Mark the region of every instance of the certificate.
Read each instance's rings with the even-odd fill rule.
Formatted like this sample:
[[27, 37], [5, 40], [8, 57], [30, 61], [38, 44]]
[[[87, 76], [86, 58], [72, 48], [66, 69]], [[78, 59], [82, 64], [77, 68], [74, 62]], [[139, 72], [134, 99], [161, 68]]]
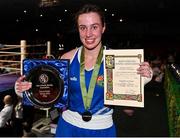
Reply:
[[104, 62], [104, 101], [105, 105], [117, 105], [121, 106], [140, 107], [144, 107], [144, 82], [142, 77], [138, 74], [137, 73], [137, 69], [139, 68], [139, 64], [144, 61], [144, 54], [143, 49], [130, 49], [126, 50], [104, 50], [103, 56]]

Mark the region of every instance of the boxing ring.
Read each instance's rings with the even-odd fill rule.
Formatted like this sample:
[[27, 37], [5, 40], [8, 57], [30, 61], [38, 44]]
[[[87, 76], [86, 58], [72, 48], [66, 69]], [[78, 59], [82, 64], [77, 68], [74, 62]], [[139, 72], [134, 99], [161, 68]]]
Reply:
[[12, 45], [0, 44], [0, 93], [1, 93], [14, 88], [14, 84], [17, 79], [21, 74], [22, 76], [23, 60], [26, 58], [33, 59], [33, 58], [37, 59], [48, 58], [54, 58], [53, 54], [52, 56], [51, 53], [51, 43], [50, 41], [46, 41], [48, 42], [44, 44], [31, 45], [27, 45], [27, 44], [26, 40], [21, 40], [20, 43], [20, 45]]
[[[2, 108], [3, 102], [3, 97], [7, 94], [14, 95], [14, 88], [15, 82], [19, 76], [23, 75], [23, 60], [26, 59], [52, 59], [56, 58], [51, 54], [51, 42], [49, 41], [43, 44], [31, 45], [27, 45], [27, 44], [26, 40], [21, 40], [19, 45], [12, 45], [0, 44], [0, 108]], [[40, 118], [40, 120], [33, 122], [32, 131], [38, 135], [39, 136], [43, 136], [45, 135], [49, 137], [52, 137], [53, 133], [50, 133], [51, 129], [55, 131], [55, 123], [53, 127], [49, 126], [51, 120], [49, 117], [49, 108], [40, 108], [41, 111], [35, 112], [37, 111], [33, 110], [34, 114], [38, 114], [40, 112], [44, 114], [45, 111], [45, 118]], [[31, 114], [28, 112], [31, 111], [28, 107], [26, 110], [27, 114]]]

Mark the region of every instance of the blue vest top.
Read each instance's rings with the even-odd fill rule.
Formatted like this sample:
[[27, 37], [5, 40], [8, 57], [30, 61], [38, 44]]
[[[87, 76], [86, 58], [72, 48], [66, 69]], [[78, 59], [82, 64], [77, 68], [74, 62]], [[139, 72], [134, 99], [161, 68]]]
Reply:
[[[79, 112], [81, 115], [84, 111], [85, 113], [85, 109], [82, 97], [80, 85], [80, 64], [78, 58], [78, 52], [80, 55], [81, 51], [81, 48], [79, 48], [74, 57], [70, 65], [70, 73], [69, 92], [69, 109], [73, 111]], [[104, 88], [103, 67], [103, 63], [102, 61], [97, 79], [95, 88], [92, 101], [91, 104], [90, 109], [87, 110], [93, 114], [102, 114], [106, 113], [110, 111], [110, 108], [104, 106]], [[89, 85], [93, 69], [88, 71], [86, 69], [85, 74], [85, 82], [87, 90], [88, 90]]]

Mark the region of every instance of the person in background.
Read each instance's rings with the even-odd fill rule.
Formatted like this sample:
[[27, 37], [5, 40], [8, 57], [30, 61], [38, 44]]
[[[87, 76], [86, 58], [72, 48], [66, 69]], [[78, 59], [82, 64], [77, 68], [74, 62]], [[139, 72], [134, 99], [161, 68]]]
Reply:
[[1, 110], [0, 115], [0, 137], [8, 137], [13, 136], [12, 129], [11, 119], [13, 111], [13, 101], [11, 96], [10, 95], [6, 95], [3, 99], [4, 104], [5, 104], [3, 109]]
[[[112, 119], [113, 109], [109, 106], [104, 106], [104, 97], [103, 76], [104, 75], [103, 68], [104, 61], [103, 63], [102, 57], [103, 49], [106, 49], [106, 46], [103, 46], [102, 41], [102, 36], [105, 31], [106, 27], [104, 16], [102, 10], [98, 6], [90, 4], [86, 4], [78, 11], [75, 17], [79, 34], [80, 39], [83, 45], [74, 49], [62, 55], [62, 59], [70, 59], [69, 90], [69, 101], [68, 105], [67, 110], [63, 111], [61, 116], [60, 116], [56, 131], [56, 137], [100, 137], [116, 137], [116, 131], [115, 126]], [[152, 77], [152, 70], [148, 62], [142, 62], [136, 72], [146, 79], [146, 83], [150, 81]], [[16, 82], [15, 86], [17, 92], [22, 92], [32, 87], [32, 83], [24, 81], [25, 76], [21, 76]]]
[[16, 137], [22, 137], [23, 135], [23, 124], [22, 126], [23, 120], [23, 110], [22, 97], [19, 97], [18, 95], [17, 99], [17, 103], [14, 108], [14, 133]]
[[4, 104], [5, 104], [3, 109], [1, 110], [0, 115], [0, 128], [6, 127], [5, 126], [7, 122], [8, 124], [8, 122], [11, 118], [12, 112], [13, 112], [13, 108], [12, 97], [10, 95], [6, 95], [3, 100]]

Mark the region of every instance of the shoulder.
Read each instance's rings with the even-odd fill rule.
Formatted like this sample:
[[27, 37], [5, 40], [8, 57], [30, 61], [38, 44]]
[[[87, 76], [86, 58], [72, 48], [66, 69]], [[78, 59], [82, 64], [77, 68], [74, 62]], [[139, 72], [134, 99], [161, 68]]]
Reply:
[[61, 59], [70, 59], [71, 60], [74, 56], [74, 55], [78, 49], [79, 48], [74, 48], [76, 49], [73, 49], [65, 53], [61, 56]]

